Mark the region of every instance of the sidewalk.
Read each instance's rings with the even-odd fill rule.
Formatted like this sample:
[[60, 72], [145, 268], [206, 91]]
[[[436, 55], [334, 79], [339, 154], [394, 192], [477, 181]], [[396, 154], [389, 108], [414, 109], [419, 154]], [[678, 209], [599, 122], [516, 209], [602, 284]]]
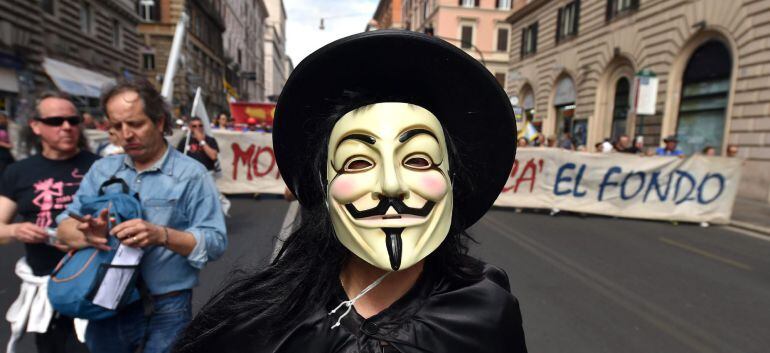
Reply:
[[741, 228], [761, 233], [766, 235], [770, 235], [770, 203], [760, 201], [741, 198], [736, 198], [733, 210], [732, 218], [730, 224], [735, 227]]

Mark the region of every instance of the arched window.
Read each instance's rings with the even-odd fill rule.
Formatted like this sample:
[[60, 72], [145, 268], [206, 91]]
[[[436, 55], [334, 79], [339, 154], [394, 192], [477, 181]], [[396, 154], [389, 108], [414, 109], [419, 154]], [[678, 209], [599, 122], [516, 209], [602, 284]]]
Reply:
[[683, 76], [681, 99], [677, 124], [677, 133], [679, 140], [679, 147], [686, 154], [693, 154], [698, 152], [706, 146], [713, 146], [719, 152], [724, 140], [724, 133], [726, 113], [730, 88], [730, 82], [732, 63], [730, 52], [722, 42], [716, 40], [712, 40], [703, 44], [694, 52], [689, 61]]
[[625, 77], [622, 77], [617, 80], [615, 88], [615, 94], [613, 108], [611, 135], [611, 139], [616, 140], [621, 134], [626, 134], [627, 130], [628, 116], [630, 104], [630, 84], [629, 79]]
[[586, 144], [587, 136], [587, 119], [575, 119], [575, 99], [576, 95], [574, 81], [568, 76], [564, 76], [557, 82], [554, 100], [554, 107], [556, 111], [556, 133], [560, 142], [566, 140], [565, 134], [569, 133], [572, 135], [570, 139], [573, 150], [577, 146]]
[[521, 100], [520, 103], [523, 109], [526, 120], [530, 121], [534, 121], [535, 109], [535, 101], [533, 91], [529, 85], [525, 85], [521, 92], [519, 96]]

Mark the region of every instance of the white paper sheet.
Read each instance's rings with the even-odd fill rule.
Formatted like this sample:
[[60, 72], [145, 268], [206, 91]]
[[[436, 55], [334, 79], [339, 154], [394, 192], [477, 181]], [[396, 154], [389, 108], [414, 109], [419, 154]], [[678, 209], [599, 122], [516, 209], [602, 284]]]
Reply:
[[[113, 310], [117, 308], [136, 268], [109, 268], [92, 302], [97, 305]], [[143, 250], [127, 246], [121, 243], [111, 263], [113, 265], [138, 265], [143, 254]]]

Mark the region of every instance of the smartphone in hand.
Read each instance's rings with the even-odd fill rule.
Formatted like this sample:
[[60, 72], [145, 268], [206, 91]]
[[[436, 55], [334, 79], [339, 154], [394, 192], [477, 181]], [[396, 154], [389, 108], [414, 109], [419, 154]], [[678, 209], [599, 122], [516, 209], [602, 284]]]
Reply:
[[58, 240], [56, 228], [52, 228], [48, 227], [50, 228], [45, 228], [48, 238], [46, 244], [52, 246], [54, 246], [58, 244]]

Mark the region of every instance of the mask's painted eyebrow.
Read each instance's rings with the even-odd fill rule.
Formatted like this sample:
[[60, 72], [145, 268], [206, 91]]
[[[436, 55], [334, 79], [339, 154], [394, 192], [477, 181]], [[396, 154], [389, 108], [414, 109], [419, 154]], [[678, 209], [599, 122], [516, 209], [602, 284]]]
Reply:
[[376, 142], [375, 138], [371, 136], [365, 134], [355, 133], [356, 134], [352, 134], [345, 137], [339, 141], [337, 146], [341, 145], [344, 141], [349, 140], [357, 140], [370, 145], [374, 145]]
[[420, 134], [426, 134], [432, 137], [438, 142], [438, 139], [434, 133], [426, 129], [422, 129], [418, 128], [419, 129], [413, 129], [403, 132], [399, 137], [399, 142], [403, 143], [416, 136]]

